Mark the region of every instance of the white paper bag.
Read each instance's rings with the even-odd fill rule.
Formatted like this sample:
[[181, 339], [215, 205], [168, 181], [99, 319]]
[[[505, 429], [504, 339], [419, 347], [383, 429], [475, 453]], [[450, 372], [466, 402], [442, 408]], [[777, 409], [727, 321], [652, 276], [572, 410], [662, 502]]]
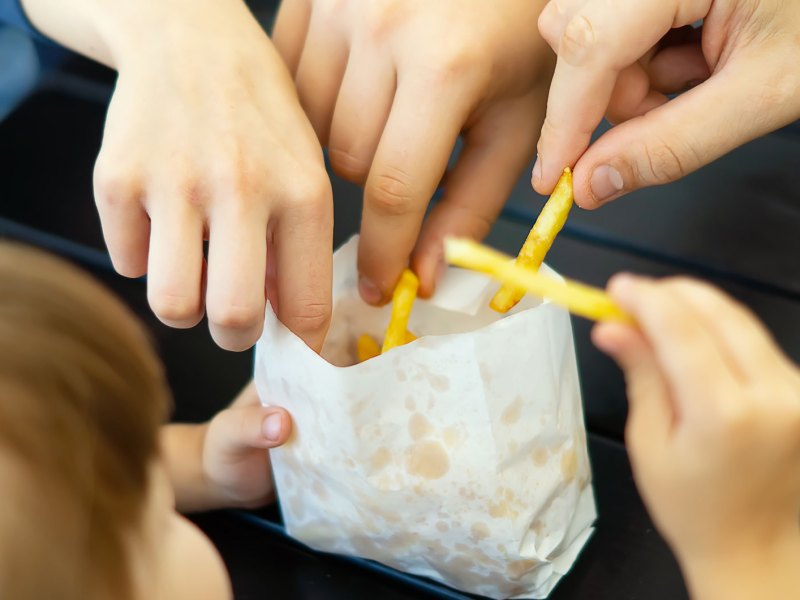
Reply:
[[286, 528], [291, 535], [316, 550], [366, 557], [401, 570], [438, 580], [458, 589], [495, 598], [544, 598], [567, 571], [591, 534], [595, 513], [573, 340], [568, 314], [561, 308], [528, 297], [504, 319], [487, 306], [498, 285], [482, 275], [450, 268], [432, 301], [416, 300], [408, 328], [421, 339], [355, 366], [355, 339], [365, 331], [381, 341], [389, 318], [389, 306], [378, 310], [361, 302], [357, 289], [355, 237], [334, 254], [333, 320], [321, 359], [282, 325], [268, 307], [264, 333], [256, 351], [256, 382], [263, 401], [288, 408], [295, 422], [291, 442], [272, 452], [272, 463]]

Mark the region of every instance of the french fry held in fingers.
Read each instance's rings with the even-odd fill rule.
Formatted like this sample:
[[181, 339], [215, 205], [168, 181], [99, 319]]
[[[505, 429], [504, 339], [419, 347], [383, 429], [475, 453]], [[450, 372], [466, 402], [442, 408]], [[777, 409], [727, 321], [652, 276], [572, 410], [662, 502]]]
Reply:
[[419, 281], [416, 275], [409, 269], [405, 269], [402, 274], [393, 293], [391, 316], [383, 344], [382, 353], [406, 343], [408, 333], [407, 328], [411, 310], [418, 291]]
[[510, 257], [471, 240], [456, 238], [447, 238], [445, 242], [445, 258], [450, 264], [485, 273], [513, 287], [549, 300], [568, 309], [572, 313], [595, 321], [616, 321], [626, 323], [633, 323], [632, 317], [621, 309], [603, 290], [572, 281], [559, 281], [541, 273], [531, 271], [511, 261]]
[[[572, 181], [572, 174], [570, 168], [565, 168], [552, 194], [542, 209], [516, 259], [516, 264], [534, 272], [538, 271], [555, 238], [565, 224], [574, 200]], [[516, 305], [525, 294], [525, 289], [506, 283], [497, 291], [490, 304], [491, 308], [501, 313], [505, 313]]]

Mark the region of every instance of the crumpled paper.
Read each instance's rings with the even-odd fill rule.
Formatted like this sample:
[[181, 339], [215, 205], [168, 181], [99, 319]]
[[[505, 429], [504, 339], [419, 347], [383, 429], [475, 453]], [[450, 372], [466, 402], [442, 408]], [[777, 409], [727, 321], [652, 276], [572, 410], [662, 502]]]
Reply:
[[401, 570], [436, 580], [463, 591], [495, 598], [544, 598], [567, 572], [591, 534], [595, 511], [573, 340], [568, 313], [555, 305], [527, 297], [505, 318], [487, 306], [498, 285], [480, 274], [450, 268], [431, 301], [416, 300], [408, 328], [421, 339], [361, 364], [355, 364], [355, 339], [365, 331], [381, 341], [389, 318], [390, 307], [372, 308], [361, 301], [357, 292], [356, 237], [334, 254], [333, 309], [331, 328], [321, 358], [282, 325], [268, 307], [264, 333], [256, 348], [256, 384], [263, 401], [288, 408], [294, 420], [294, 433], [287, 445], [272, 451], [272, 464], [286, 529], [290, 535], [317, 550], [369, 558]]

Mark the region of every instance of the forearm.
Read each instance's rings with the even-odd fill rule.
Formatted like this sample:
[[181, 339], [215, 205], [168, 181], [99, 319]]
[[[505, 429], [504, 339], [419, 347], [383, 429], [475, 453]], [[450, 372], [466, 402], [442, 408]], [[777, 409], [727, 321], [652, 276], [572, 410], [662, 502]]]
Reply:
[[227, 15], [233, 16], [235, 11], [249, 13], [242, 0], [20, 0], [28, 18], [43, 35], [72, 50], [115, 69], [120, 69], [122, 64], [141, 55], [167, 41], [169, 46], [179, 44], [181, 40], [198, 35], [202, 37], [206, 27], [211, 31], [222, 29]]
[[772, 544], [752, 545], [740, 548], [738, 552], [734, 552], [708, 560], [681, 560], [692, 600], [751, 600], [755, 598], [793, 598], [800, 597], [800, 533], [796, 523], [793, 530], [789, 530], [784, 538]]

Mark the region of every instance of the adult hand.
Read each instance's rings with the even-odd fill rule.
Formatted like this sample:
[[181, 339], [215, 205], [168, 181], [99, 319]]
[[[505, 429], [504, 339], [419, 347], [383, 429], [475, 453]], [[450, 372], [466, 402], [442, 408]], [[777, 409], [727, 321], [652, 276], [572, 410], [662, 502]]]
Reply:
[[[795, 66], [800, 62], [800, 13], [795, 3], [778, 0], [663, 0], [643, 2], [635, 0], [551, 0], [539, 19], [539, 30], [558, 55], [532, 180], [535, 189], [544, 195], [552, 190], [564, 166], [574, 166], [575, 201], [584, 208], [593, 208], [638, 188], [671, 182], [712, 161], [740, 145], [800, 118], [800, 74]], [[589, 146], [591, 135], [605, 114], [616, 126]], [[702, 19], [702, 28], [694, 30], [689, 26]], [[679, 93], [678, 97], [670, 101], [667, 95]]]
[[[95, 172], [95, 194], [106, 241], [115, 268], [126, 277], [148, 276], [148, 301], [159, 319], [173, 327], [192, 327], [207, 313], [212, 336], [221, 347], [238, 351], [253, 345], [262, 331], [267, 291], [281, 321], [317, 350], [321, 346], [329, 321], [331, 297], [332, 199], [320, 145], [298, 101], [290, 75], [266, 34], [240, 0], [150, 0], [138, 3], [41, 0], [25, 0], [25, 6], [34, 24], [52, 38], [118, 69], [119, 76], [108, 113], [103, 141]], [[204, 256], [204, 240], [208, 240], [207, 262]]]
[[[365, 187], [359, 254], [360, 288], [363, 299], [375, 305], [387, 301], [413, 250], [412, 266], [421, 279], [420, 294], [431, 295], [437, 274], [442, 267], [442, 238], [448, 234], [482, 238], [489, 230], [524, 166], [531, 160], [552, 67], [552, 55], [534, 30], [543, 0], [499, 0], [491, 2], [464, 2], [460, 0], [389, 0], [385, 1], [283, 0], [272, 37], [294, 76], [300, 99], [323, 145], [328, 146], [331, 165], [338, 174]], [[444, 179], [444, 195], [422, 225], [430, 199], [448, 169], [448, 162], [459, 134], [463, 136], [464, 148]]]

